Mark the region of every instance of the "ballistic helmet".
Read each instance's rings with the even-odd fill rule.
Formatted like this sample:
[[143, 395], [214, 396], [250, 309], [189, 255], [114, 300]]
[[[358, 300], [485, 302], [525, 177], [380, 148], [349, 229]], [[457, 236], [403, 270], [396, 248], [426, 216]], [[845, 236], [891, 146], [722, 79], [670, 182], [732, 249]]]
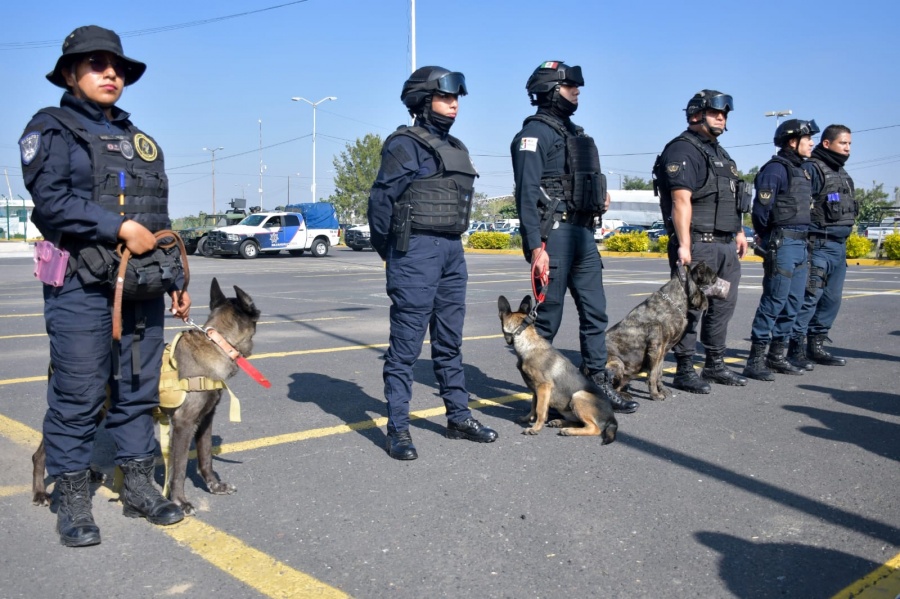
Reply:
[[580, 66], [570, 66], [560, 61], [545, 61], [535, 69], [525, 85], [533, 105], [538, 95], [545, 94], [553, 91], [558, 85], [583, 86], [584, 82]]
[[731, 96], [715, 90], [710, 90], [704, 89], [694, 95], [689, 101], [685, 110], [688, 121], [691, 116], [699, 112], [709, 109], [723, 111], [727, 116], [730, 111], [734, 109], [733, 100]]
[[458, 95], [467, 95], [465, 76], [459, 72], [452, 72], [441, 67], [427, 66], [418, 69], [410, 75], [404, 84], [401, 94], [401, 99], [412, 115], [421, 113], [427, 101], [435, 92]]
[[793, 138], [800, 138], [804, 136], [813, 136], [821, 132], [814, 119], [809, 121], [797, 119], [790, 119], [783, 122], [778, 126], [774, 135], [774, 143], [777, 147], [781, 147], [789, 140]]
[[114, 31], [93, 25], [78, 27], [67, 36], [62, 45], [62, 54], [59, 58], [54, 68], [46, 77], [53, 84], [64, 89], [68, 88], [61, 72], [83, 56], [93, 52], [102, 51], [108, 52], [117, 57], [125, 68], [124, 85], [128, 86], [138, 81], [146, 69], [146, 64], [125, 56], [120, 38]]

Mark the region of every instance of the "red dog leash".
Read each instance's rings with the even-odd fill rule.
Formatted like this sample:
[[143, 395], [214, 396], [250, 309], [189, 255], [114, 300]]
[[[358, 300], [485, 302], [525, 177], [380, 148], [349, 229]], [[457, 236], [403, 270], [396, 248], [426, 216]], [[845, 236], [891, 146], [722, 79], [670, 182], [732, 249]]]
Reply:
[[215, 329], [211, 327], [204, 327], [196, 324], [192, 319], [188, 318], [184, 322], [204, 332], [209, 340], [215, 344], [246, 373], [255, 381], [266, 388], [271, 388], [271, 382], [264, 377], [256, 368], [252, 366], [244, 356], [235, 348]]

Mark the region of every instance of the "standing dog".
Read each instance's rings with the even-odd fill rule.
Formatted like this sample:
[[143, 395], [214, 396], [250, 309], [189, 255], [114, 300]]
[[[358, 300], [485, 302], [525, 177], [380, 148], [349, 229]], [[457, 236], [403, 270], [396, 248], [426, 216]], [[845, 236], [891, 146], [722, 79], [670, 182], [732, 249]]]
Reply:
[[[531, 319], [527, 319], [532, 309], [532, 298], [526, 295], [516, 312], [511, 312], [510, 304], [503, 295], [498, 300], [499, 318], [506, 343], [513, 347], [518, 358], [517, 366], [526, 384], [533, 394], [530, 413], [518, 421], [524, 423], [533, 423], [531, 427], [524, 430], [524, 434], [536, 435], [544, 426], [561, 428], [559, 435], [576, 435], [580, 436], [601, 435], [604, 445], [615, 441], [617, 426], [611, 403], [604, 398], [594, 382], [586, 377], [545, 339], [538, 334]], [[547, 422], [548, 412], [551, 407], [561, 413], [564, 418]]]
[[[212, 466], [212, 423], [216, 408], [221, 398], [223, 388], [196, 391], [188, 390], [182, 403], [176, 408], [160, 408], [169, 418], [172, 428], [169, 467], [171, 474], [170, 499], [182, 507], [187, 516], [195, 513], [194, 506], [184, 497], [184, 484], [191, 441], [195, 441], [198, 459], [198, 471], [212, 494], [233, 494], [236, 486], [220, 481]], [[214, 277], [210, 291], [210, 314], [203, 328], [214, 328], [236, 349], [245, 357], [250, 355], [253, 345], [252, 340], [260, 314], [251, 297], [235, 285], [236, 298], [227, 298]], [[179, 379], [225, 381], [235, 375], [239, 367], [220, 348], [210, 341], [202, 331], [192, 329], [184, 332], [175, 347], [174, 354]], [[45, 454], [43, 440], [33, 457], [33, 504], [49, 506], [49, 498], [45, 492], [44, 477]], [[103, 474], [92, 472], [92, 482], [103, 482]]]
[[660, 382], [664, 358], [666, 354], [682, 336], [687, 326], [687, 310], [706, 310], [708, 306], [706, 294], [717, 282], [716, 272], [702, 262], [685, 266], [685, 281], [677, 275], [635, 308], [620, 322], [608, 329], [606, 338], [608, 354], [607, 368], [610, 373], [614, 387], [624, 397], [630, 397], [624, 390], [632, 378], [643, 371], [648, 372], [648, 385], [651, 400], [665, 400], [667, 393]]

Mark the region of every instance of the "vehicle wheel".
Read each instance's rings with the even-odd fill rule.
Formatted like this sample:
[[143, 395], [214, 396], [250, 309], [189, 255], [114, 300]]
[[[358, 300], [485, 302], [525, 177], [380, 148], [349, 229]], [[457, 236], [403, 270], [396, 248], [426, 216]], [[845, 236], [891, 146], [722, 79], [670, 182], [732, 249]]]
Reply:
[[204, 236], [198, 242], [197, 246], [197, 250], [202, 256], [207, 257], [213, 257], [213, 250], [208, 242], [208, 238]]
[[239, 251], [242, 257], [246, 259], [253, 259], [259, 256], [259, 250], [255, 242], [249, 240], [245, 240], [239, 247]]
[[292, 256], [301, 256], [303, 255], [305, 250], [301, 249], [297, 250], [288, 250], [289, 254]]
[[316, 239], [313, 243], [310, 251], [314, 257], [323, 257], [327, 255], [328, 251], [328, 244], [325, 240], [321, 239]]
[[351, 249], [354, 251], [358, 251], [356, 252], [362, 251], [363, 248], [361, 247], [352, 246]]

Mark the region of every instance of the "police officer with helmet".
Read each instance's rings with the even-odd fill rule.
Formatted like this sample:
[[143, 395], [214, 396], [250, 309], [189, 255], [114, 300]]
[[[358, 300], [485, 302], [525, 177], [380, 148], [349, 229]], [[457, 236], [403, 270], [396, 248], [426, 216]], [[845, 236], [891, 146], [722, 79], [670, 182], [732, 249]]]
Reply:
[[420, 354], [426, 330], [430, 330], [433, 367], [448, 418], [446, 437], [485, 443], [496, 441], [498, 434], [475, 419], [470, 412], [461, 352], [467, 278], [467, 272], [461, 236], [468, 228], [476, 172], [464, 143], [448, 133], [457, 116], [459, 96], [467, 94], [464, 74], [429, 65], [416, 70], [403, 85], [401, 99], [415, 120], [413, 127], [401, 126], [383, 143], [381, 166], [369, 196], [368, 213], [372, 245], [386, 263], [386, 289], [392, 303], [390, 310], [390, 343], [383, 371], [385, 397], [388, 404], [387, 453], [396, 460], [414, 460], [418, 456], [409, 431], [409, 404], [412, 396], [413, 366]]
[[115, 460], [124, 473], [123, 512], [128, 517], [143, 517], [154, 524], [169, 525], [185, 517], [179, 506], [163, 497], [153, 481], [156, 446], [152, 411], [159, 404], [158, 388], [164, 339], [165, 293], [171, 295], [173, 315], [187, 318], [191, 299], [183, 289], [184, 277], [170, 268], [170, 287], [159, 289], [156, 296], [124, 302], [121, 343], [112, 344], [113, 289], [105, 273], [86, 257], [115, 251], [116, 244], [124, 244], [135, 256], [150, 253], [156, 244], [154, 232], [171, 228], [168, 212], [168, 187], [162, 153], [153, 139], [132, 124], [129, 114], [115, 105], [125, 88], [141, 79], [147, 65], [125, 56], [118, 34], [95, 25], [76, 28], [64, 41], [60, 58], [46, 79], [65, 90], [59, 106], [42, 109], [30, 120], [19, 143], [24, 181], [35, 203], [32, 219], [46, 240], [70, 255], [64, 279], [43, 281], [44, 313], [50, 345], [51, 370], [47, 390], [48, 407], [43, 425], [47, 470], [59, 491], [57, 530], [62, 545], [79, 547], [100, 544], [100, 531], [92, 518], [90, 461], [100, 413], [109, 388], [111, 403], [104, 423], [116, 446]]
[[847, 360], [829, 353], [824, 347], [824, 343], [839, 311], [846, 272], [846, 240], [852, 232], [859, 207], [854, 197], [854, 183], [843, 167], [849, 157], [852, 140], [850, 129], [844, 125], [834, 124], [827, 126], [821, 137], [821, 142], [813, 149], [811, 157], [803, 164], [803, 169], [810, 174], [813, 200], [809, 232], [810, 262], [810, 274], [804, 300], [791, 333], [789, 359], [809, 370], [813, 369], [813, 363], [832, 366], [844, 366]]
[[756, 196], [752, 211], [753, 226], [761, 240], [761, 248], [764, 252], [764, 267], [763, 290], [751, 329], [751, 350], [743, 375], [757, 380], [774, 381], [774, 372], [793, 375], [803, 375], [804, 368], [791, 363], [786, 357], [786, 344], [804, 296], [808, 276], [807, 233], [810, 221], [811, 188], [809, 175], [801, 166], [813, 149], [812, 137], [820, 131], [815, 121], [791, 119], [779, 124], [774, 135], [774, 144], [780, 149], [760, 170], [755, 179]]
[[[725, 131], [729, 113], [734, 107], [732, 96], [706, 88], [689, 99], [686, 110], [688, 129], [668, 143], [654, 166], [655, 185], [669, 237], [668, 254], [673, 277], [677, 274], [679, 263], [704, 262], [731, 285], [726, 298], [710, 297], [707, 312], [689, 311], [686, 331], [673, 349], [678, 364], [672, 386], [687, 392], [705, 394], [711, 392], [710, 382], [736, 386], [747, 385], [747, 379], [729, 370], [724, 363], [727, 327], [735, 309], [741, 272], [739, 259], [747, 252], [747, 241], [741, 225], [741, 214], [749, 210], [749, 194], [744, 192], [736, 165], [717, 139]], [[698, 327], [702, 324], [700, 339], [706, 351], [706, 362], [700, 376], [696, 374], [693, 363]]]
[[629, 413], [637, 410], [638, 402], [623, 399], [613, 388], [606, 372], [607, 352], [605, 335], [608, 322], [602, 276], [602, 264], [593, 236], [594, 219], [607, 210], [609, 199], [596, 145], [571, 119], [578, 106], [579, 88], [585, 84], [580, 67], [567, 65], [561, 61], [547, 61], [538, 66], [527, 81], [526, 88], [532, 105], [537, 107], [536, 113], [526, 119], [521, 130], [512, 141], [511, 150], [515, 184], [515, 199], [521, 226], [524, 254], [537, 276], [550, 275], [545, 298], [537, 307], [535, 326], [541, 336], [552, 342], [561, 324], [566, 289], [570, 291], [579, 314], [579, 335], [583, 372], [594, 380], [617, 412]]

